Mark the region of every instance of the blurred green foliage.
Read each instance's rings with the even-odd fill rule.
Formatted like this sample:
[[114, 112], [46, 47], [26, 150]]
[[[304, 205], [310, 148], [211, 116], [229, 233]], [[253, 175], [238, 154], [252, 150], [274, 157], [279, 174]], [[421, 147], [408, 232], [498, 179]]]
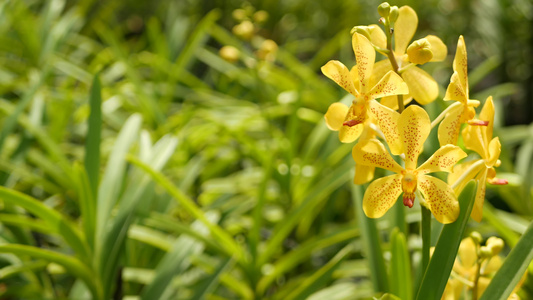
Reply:
[[[353, 165], [350, 145], [344, 145], [325, 127], [322, 116], [331, 102], [350, 99], [318, 71], [329, 59], [338, 59], [349, 65], [355, 63], [348, 33], [353, 26], [378, 23], [375, 1], [194, 1], [63, 1], [6, 0], [0, 4], [0, 183], [6, 188], [0, 201], [0, 297], [4, 299], [206, 299], [348, 299], [372, 297], [375, 293], [358, 221], [357, 192], [352, 187]], [[451, 74], [451, 63], [458, 35], [463, 34], [467, 43], [473, 98], [483, 101], [492, 93], [499, 111], [496, 130], [502, 141], [502, 167], [511, 185], [489, 189], [487, 197], [496, 208], [486, 207], [484, 223], [468, 225], [487, 235], [498, 233], [513, 247], [533, 215], [531, 188], [533, 181], [533, 117], [532, 46], [533, 4], [526, 0], [473, 1], [433, 0], [424, 2], [402, 0], [394, 5], [410, 5], [419, 13], [418, 37], [436, 33], [448, 45], [450, 55], [445, 62], [428, 66], [444, 91]], [[407, 210], [407, 244], [412, 253], [420, 250], [418, 231], [419, 211]], [[255, 25], [251, 39], [243, 40], [231, 31], [240, 21], [235, 18], [235, 10], [240, 8]], [[376, 223], [385, 253], [390, 250], [388, 230], [393, 218], [390, 214]], [[240, 57], [234, 62], [225, 61], [218, 50], [227, 44], [237, 48]], [[433, 117], [446, 105], [440, 101], [427, 107]], [[263, 21], [253, 14], [262, 10], [269, 14]], [[278, 47], [266, 49], [265, 39], [274, 41]], [[394, 236], [395, 243], [403, 244], [402, 237]], [[55, 222], [66, 224], [67, 234]]]

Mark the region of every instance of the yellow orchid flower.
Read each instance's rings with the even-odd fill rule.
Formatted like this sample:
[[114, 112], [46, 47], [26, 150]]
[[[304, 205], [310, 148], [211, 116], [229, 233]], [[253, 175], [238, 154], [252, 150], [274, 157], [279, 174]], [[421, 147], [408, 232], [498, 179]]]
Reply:
[[[491, 279], [501, 266], [503, 262], [501, 257], [496, 254], [500, 251], [491, 251], [492, 244], [498, 244], [498, 247], [503, 247], [503, 240], [496, 237], [490, 237], [487, 241], [485, 246], [478, 246], [470, 236], [462, 240], [460, 244], [456, 259], [454, 263], [451, 276], [446, 286], [445, 290], [441, 299], [450, 300], [460, 300], [464, 289], [473, 290], [479, 266], [479, 276], [477, 284], [477, 296], [480, 297], [484, 292], [490, 283]], [[525, 279], [525, 274], [515, 288], [509, 299], [520, 299], [516, 293]], [[480, 256], [479, 248], [486, 248], [484, 252], [488, 252], [488, 257]]]
[[496, 172], [494, 168], [500, 165], [499, 156], [501, 152], [501, 145], [498, 137], [492, 138], [493, 134], [494, 106], [492, 97], [488, 97], [480, 114], [480, 119], [489, 121], [487, 126], [476, 126], [468, 125], [462, 132], [464, 143], [466, 148], [479, 154], [481, 158], [457, 165], [448, 177], [448, 183], [452, 185], [458, 182], [455, 188], [456, 193], [460, 193], [468, 181], [475, 178], [478, 182], [476, 197], [471, 217], [479, 223], [482, 218], [482, 209], [485, 196], [486, 182], [493, 184], [507, 184], [507, 180], [496, 178]]
[[[416, 31], [418, 23], [418, 18], [416, 13], [410, 6], [403, 6], [399, 8], [399, 15], [394, 24], [394, 36], [395, 46], [394, 53], [400, 69], [405, 68], [401, 75], [409, 89], [409, 94], [403, 98], [406, 105], [414, 98], [419, 103], [425, 105], [435, 100], [438, 95], [438, 84], [428, 73], [415, 65], [424, 63], [428, 61], [433, 62], [445, 60], [447, 53], [447, 48], [440, 38], [433, 35], [429, 35], [422, 39], [415, 41], [409, 45]], [[386, 36], [380, 28], [376, 25], [371, 25], [371, 40], [374, 45], [380, 48], [385, 49], [387, 45]], [[375, 64], [374, 69], [373, 78], [379, 78], [392, 69], [391, 63], [389, 59], [385, 59]], [[385, 97], [380, 101], [383, 105], [396, 109], [398, 108], [396, 97]]]
[[400, 77], [392, 71], [384, 75], [375, 85], [371, 86], [370, 77], [372, 73], [375, 59], [375, 51], [372, 45], [368, 39], [359, 33], [352, 34], [352, 43], [357, 63], [351, 73], [346, 66], [338, 61], [330, 61], [320, 69], [326, 76], [334, 81], [355, 97], [350, 107], [338, 102], [331, 105], [325, 115], [326, 124], [330, 130], [339, 131], [339, 138], [342, 143], [349, 143], [355, 141], [361, 134], [363, 130], [363, 124], [367, 118], [368, 106], [370, 100], [390, 95], [403, 94], [407, 94], [408, 90], [407, 86]]
[[453, 68], [454, 72], [451, 77], [451, 81], [447, 88], [444, 100], [454, 100], [459, 102], [447, 108], [448, 112], [439, 126], [438, 131], [438, 137], [440, 145], [452, 144], [456, 144], [459, 134], [461, 124], [466, 123], [473, 125], [487, 125], [487, 122], [474, 119], [475, 115], [475, 107], [479, 106], [479, 101], [469, 99], [469, 92], [467, 66], [467, 52], [463, 36], [459, 36], [457, 48], [453, 64]]
[[463, 150], [453, 145], [447, 145], [439, 149], [424, 163], [417, 168], [418, 155], [422, 152], [424, 143], [430, 132], [430, 119], [425, 110], [418, 106], [409, 106], [397, 119], [397, 123], [391, 124], [392, 128], [397, 128], [397, 140], [388, 140], [390, 148], [401, 148], [399, 152], [405, 154], [405, 167], [400, 166], [389, 154], [382, 143], [376, 139], [369, 139], [354, 146], [352, 155], [356, 163], [385, 169], [397, 173], [373, 181], [366, 190], [363, 200], [363, 209], [366, 215], [371, 218], [377, 218], [383, 216], [392, 206], [403, 192], [403, 204], [411, 208], [415, 198], [415, 193], [418, 189], [425, 198], [425, 205], [430, 209], [437, 220], [445, 224], [455, 221], [459, 214], [459, 205], [455, 193], [446, 183], [439, 179], [425, 174], [441, 171], [451, 172], [451, 169], [455, 163], [466, 156]]

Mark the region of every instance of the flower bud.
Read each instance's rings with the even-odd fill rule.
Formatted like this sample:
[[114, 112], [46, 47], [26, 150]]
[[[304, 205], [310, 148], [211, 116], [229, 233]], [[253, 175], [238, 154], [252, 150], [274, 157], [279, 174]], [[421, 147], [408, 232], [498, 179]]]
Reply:
[[409, 61], [413, 63], [421, 65], [429, 61], [433, 58], [433, 54], [431, 50], [431, 45], [427, 39], [423, 38], [413, 42], [407, 49], [407, 53]]
[[358, 33], [364, 36], [369, 40], [371, 40], [370, 35], [369, 29], [368, 26], [354, 26], [351, 30], [350, 32], [352, 35], [356, 33]]
[[244, 9], [238, 8], [240, 9], [236, 9], [232, 12], [232, 16], [235, 20], [239, 21], [242, 21], [246, 19], [247, 18], [246, 11]]
[[263, 41], [259, 49], [256, 53], [259, 59], [265, 60], [268, 61], [274, 61], [275, 59], [276, 53], [278, 49], [278, 45], [272, 40], [268, 39]]
[[234, 26], [232, 30], [234, 34], [243, 39], [248, 40], [252, 38], [254, 33], [254, 26], [251, 21], [246, 20], [237, 25], [235, 26]]
[[390, 6], [388, 2], [384, 2], [378, 6], [378, 12], [381, 17], [387, 18], [389, 16], [390, 10]]
[[232, 46], [223, 46], [219, 51], [219, 55], [225, 60], [232, 63], [236, 62], [239, 59], [240, 53], [238, 49]]
[[260, 11], [255, 12], [253, 16], [254, 21], [258, 23], [264, 23], [269, 17], [269, 13], [263, 10], [258, 10]]
[[493, 252], [492, 251], [489, 247], [485, 246], [481, 246], [479, 252], [479, 257], [482, 258], [489, 258], [493, 256]]
[[481, 243], [482, 239], [482, 237], [480, 233], [476, 231], [474, 231], [470, 233], [470, 236], [473, 240], [475, 244], [479, 245]]
[[393, 23], [398, 19], [399, 14], [399, 10], [397, 6], [394, 6], [390, 8], [389, 19], [390, 22]]
[[496, 255], [499, 253], [500, 253], [504, 246], [504, 241], [500, 238], [494, 237], [490, 237], [487, 241], [486, 243], [487, 247], [491, 250], [492, 254], [492, 255]]

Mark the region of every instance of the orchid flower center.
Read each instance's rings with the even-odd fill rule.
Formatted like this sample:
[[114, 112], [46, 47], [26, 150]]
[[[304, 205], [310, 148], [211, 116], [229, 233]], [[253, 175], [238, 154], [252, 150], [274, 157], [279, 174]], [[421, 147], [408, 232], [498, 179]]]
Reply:
[[412, 170], [406, 170], [404, 175], [402, 179], [403, 201], [404, 205], [409, 207], [410, 208], [413, 206], [415, 198], [415, 193], [417, 186], [417, 176], [416, 171]]

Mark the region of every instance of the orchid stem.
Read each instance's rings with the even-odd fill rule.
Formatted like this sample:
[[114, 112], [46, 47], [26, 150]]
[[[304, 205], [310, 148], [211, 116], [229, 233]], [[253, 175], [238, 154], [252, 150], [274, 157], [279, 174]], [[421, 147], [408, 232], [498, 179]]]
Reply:
[[[388, 51], [387, 56], [391, 63], [392, 68], [397, 75], [401, 76], [401, 75], [399, 71], [399, 66], [395, 57], [394, 52], [392, 48], [392, 40], [393, 28], [391, 28], [389, 24], [385, 24], [385, 27], [387, 35], [387, 49]], [[403, 101], [403, 95], [397, 95], [398, 107], [398, 113], [402, 113], [405, 108]]]

